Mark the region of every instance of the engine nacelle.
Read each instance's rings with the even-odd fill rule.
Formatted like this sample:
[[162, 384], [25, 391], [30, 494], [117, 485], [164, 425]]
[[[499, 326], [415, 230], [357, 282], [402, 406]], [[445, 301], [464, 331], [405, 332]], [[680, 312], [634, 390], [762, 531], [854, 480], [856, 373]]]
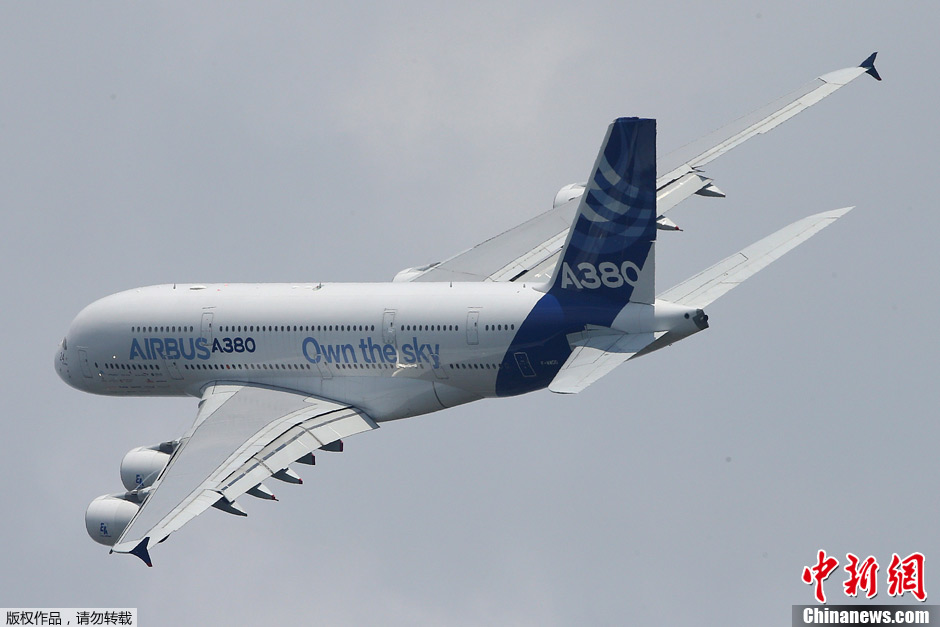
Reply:
[[166, 450], [173, 450], [164, 445], [156, 445], [152, 447], [140, 447], [133, 449], [126, 454], [121, 462], [120, 471], [122, 483], [127, 490], [135, 490], [151, 486], [156, 479], [166, 466], [170, 458], [170, 454]]
[[556, 208], [570, 201], [583, 195], [587, 184], [581, 183], [574, 183], [562, 187], [557, 193], [553, 202], [553, 208]]
[[86, 510], [85, 517], [86, 529], [89, 535], [94, 541], [107, 546], [113, 546], [138, 511], [140, 506], [117, 495], [102, 495], [91, 502]]
[[439, 262], [435, 262], [426, 265], [415, 267], [406, 268], [398, 272], [393, 279], [392, 282], [408, 282], [419, 276], [428, 270], [441, 264]]

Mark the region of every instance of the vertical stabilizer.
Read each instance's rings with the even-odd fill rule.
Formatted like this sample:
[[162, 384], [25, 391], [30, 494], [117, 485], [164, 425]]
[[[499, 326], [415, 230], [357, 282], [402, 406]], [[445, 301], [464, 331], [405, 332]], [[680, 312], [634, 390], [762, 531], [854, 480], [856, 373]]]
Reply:
[[548, 293], [560, 296], [603, 300], [612, 305], [624, 305], [630, 302], [653, 304], [655, 297], [654, 274], [654, 246], [656, 235], [656, 123], [655, 119], [619, 118], [610, 125], [553, 276]]

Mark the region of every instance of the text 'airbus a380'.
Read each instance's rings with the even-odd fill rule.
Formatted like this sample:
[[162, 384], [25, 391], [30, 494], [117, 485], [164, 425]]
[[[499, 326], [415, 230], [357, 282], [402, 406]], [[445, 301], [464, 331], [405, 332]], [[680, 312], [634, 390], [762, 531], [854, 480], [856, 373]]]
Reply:
[[300, 484], [289, 464], [313, 464], [316, 450], [342, 451], [342, 438], [377, 428], [381, 422], [432, 412], [488, 397], [512, 396], [546, 388], [555, 393], [577, 393], [624, 362], [659, 349], [708, 328], [706, 306], [849, 211], [843, 208], [813, 215], [788, 226], [672, 288], [656, 294], [654, 261], [657, 231], [678, 228], [664, 215], [690, 195], [723, 196], [700, 167], [751, 137], [767, 131], [866, 73], [880, 80], [871, 56], [859, 66], [827, 73], [796, 92], [657, 162], [655, 119], [621, 118], [610, 124], [587, 183], [562, 187], [551, 210], [444, 262], [400, 272], [391, 283], [330, 284], [170, 284], [132, 289], [95, 301], [77, 315], [57, 350], [54, 367], [62, 380], [82, 391], [115, 396], [192, 396], [200, 398], [194, 424], [178, 439], [129, 451], [120, 465], [125, 491], [94, 499], [84, 515], [89, 535], [115, 552], [134, 554], [151, 566], [150, 549], [209, 507], [245, 516], [236, 499], [246, 494], [262, 499], [275, 498], [263, 482], [270, 478]]

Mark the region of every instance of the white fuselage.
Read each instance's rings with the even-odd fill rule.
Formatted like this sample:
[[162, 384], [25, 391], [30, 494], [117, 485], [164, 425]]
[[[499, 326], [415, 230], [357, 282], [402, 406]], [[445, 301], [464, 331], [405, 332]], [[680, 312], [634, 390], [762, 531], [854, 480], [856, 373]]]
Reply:
[[659, 301], [654, 305], [610, 303], [602, 298], [560, 297], [539, 285], [509, 282], [161, 285], [128, 290], [96, 301], [77, 314], [57, 352], [55, 363], [60, 377], [75, 388], [98, 394], [148, 396], [202, 396], [205, 387], [215, 383], [252, 384], [297, 391], [355, 406], [380, 422], [431, 412], [487, 397], [516, 395], [548, 387], [573, 351], [568, 338], [594, 326], [620, 333], [669, 332], [651, 351], [701, 330], [700, 311]]
[[[134, 289], [100, 299], [84, 309], [74, 320], [56, 356], [56, 370], [67, 383], [81, 390], [105, 395], [199, 395], [207, 384], [217, 382], [251, 383], [297, 390], [358, 406], [379, 422], [428, 412], [495, 395], [499, 369], [520, 366], [505, 357], [518, 328], [544, 293], [516, 283], [425, 283], [327, 284], [257, 284], [163, 285]], [[556, 372], [561, 364], [544, 364]]]

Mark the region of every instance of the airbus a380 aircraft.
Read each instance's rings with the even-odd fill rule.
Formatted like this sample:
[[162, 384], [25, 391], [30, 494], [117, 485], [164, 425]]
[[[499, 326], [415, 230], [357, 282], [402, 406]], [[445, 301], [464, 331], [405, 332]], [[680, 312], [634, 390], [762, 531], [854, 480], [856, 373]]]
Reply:
[[618, 118], [609, 127], [588, 181], [561, 189], [551, 210], [444, 262], [401, 271], [391, 283], [331, 284], [172, 284], [133, 289], [95, 301], [76, 316], [55, 355], [55, 371], [71, 386], [97, 395], [190, 396], [201, 398], [194, 424], [180, 439], [130, 451], [121, 462], [121, 475], [126, 491], [96, 498], [85, 512], [90, 537], [117, 552], [134, 554], [151, 566], [150, 549], [209, 507], [245, 516], [236, 499], [244, 494], [273, 500], [264, 479], [301, 483], [289, 464], [313, 463], [316, 450], [342, 450], [342, 438], [377, 428], [381, 422], [432, 412], [487, 397], [511, 396], [545, 388], [557, 393], [577, 393], [625, 361], [659, 349], [709, 327], [704, 307], [850, 210], [840, 209], [813, 215], [788, 226], [657, 296], [654, 264], [656, 231], [677, 228], [664, 214], [690, 195], [723, 196], [699, 168], [757, 133], [763, 133], [865, 73], [879, 79], [872, 54], [859, 66], [823, 75], [804, 88], [657, 162], [655, 119]]

